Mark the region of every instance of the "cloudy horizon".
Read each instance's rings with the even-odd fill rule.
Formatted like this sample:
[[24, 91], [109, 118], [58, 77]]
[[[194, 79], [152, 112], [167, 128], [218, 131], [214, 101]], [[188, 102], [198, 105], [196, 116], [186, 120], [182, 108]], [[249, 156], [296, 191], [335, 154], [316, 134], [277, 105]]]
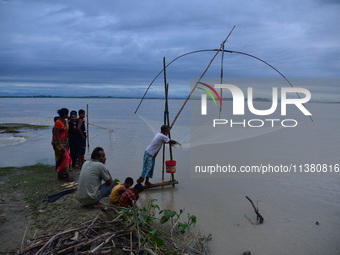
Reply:
[[[170, 2], [152, 1], [86, 1], [1, 0], [0, 5], [0, 96], [25, 96], [40, 95], [63, 96], [110, 96], [141, 97], [149, 84], [162, 69], [163, 56], [168, 63], [175, 58], [188, 52], [206, 49], [218, 49], [235, 24], [236, 27], [225, 45], [225, 49], [248, 53], [268, 62], [289, 78], [340, 78], [340, 34], [337, 27], [339, 23], [340, 2], [336, 0], [323, 1], [319, 0], [287, 1], [274, 2], [265, 0], [240, 2], [215, 0], [204, 2], [175, 0]], [[170, 87], [170, 95], [185, 95], [189, 92], [191, 78], [200, 77], [215, 52], [204, 52], [183, 57], [172, 64], [167, 70], [167, 76]], [[240, 54], [225, 53], [223, 74], [225, 78], [266, 77], [279, 77], [276, 72], [259, 61]], [[220, 77], [221, 53], [207, 72], [207, 77]], [[163, 76], [156, 80], [149, 92], [149, 96], [160, 96], [163, 92]], [[329, 93], [334, 94], [340, 91], [334, 86]]]

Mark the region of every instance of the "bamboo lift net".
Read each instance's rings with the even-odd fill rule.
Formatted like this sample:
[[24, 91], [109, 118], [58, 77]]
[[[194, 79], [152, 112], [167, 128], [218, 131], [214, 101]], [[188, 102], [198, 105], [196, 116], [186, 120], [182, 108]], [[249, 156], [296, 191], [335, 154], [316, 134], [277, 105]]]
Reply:
[[[246, 56], [261, 62], [273, 70], [291, 87], [293, 87], [292, 83], [275, 67], [262, 59], [248, 53], [230, 50], [225, 49], [225, 45], [235, 28], [235, 25], [220, 45], [219, 49], [208, 49], [192, 51], [181, 55], [175, 58], [166, 65], [165, 58], [163, 58], [163, 68], [150, 83], [146, 90], [135, 111], [136, 115], [149, 90], [159, 76], [163, 73], [164, 81], [165, 100], [164, 119], [164, 124], [166, 124], [170, 127], [171, 131], [183, 110], [197, 88], [199, 88], [207, 92], [207, 90], [198, 87], [198, 85], [203, 85], [210, 88], [211, 86], [203, 82], [203, 79], [215, 60], [216, 61], [218, 55], [221, 55], [220, 66], [220, 72], [219, 83], [223, 85], [224, 73], [224, 68], [225, 54], [234, 54]], [[167, 79], [167, 68], [177, 60], [183, 57], [194, 54], [202, 53], [205, 52], [210, 52], [214, 53], [203, 72], [195, 82], [191, 89], [189, 94], [185, 99], [182, 105], [175, 116], [172, 121], [170, 121], [169, 114], [168, 101], [169, 85]], [[190, 138], [180, 149], [207, 144], [211, 144], [236, 141], [235, 137], [239, 140], [261, 135], [281, 129], [283, 127], [265, 128], [257, 129], [256, 132], [243, 129], [234, 129], [227, 137], [223, 131], [223, 134], [214, 131], [214, 137], [204, 138], [194, 142], [197, 144], [191, 144]], [[214, 90], [218, 99], [220, 100], [219, 114], [219, 118], [221, 118], [223, 96], [221, 87], [219, 94]], [[165, 145], [163, 148], [163, 159], [162, 180], [164, 180]], [[155, 129], [146, 119], [139, 115], [148, 126], [155, 132]], [[172, 149], [170, 144], [169, 148], [170, 160], [173, 160]], [[174, 174], [172, 174], [172, 181], [174, 181]], [[301, 98], [299, 94], [296, 92], [297, 97]], [[198, 126], [198, 132], [201, 132]], [[171, 138], [171, 134], [169, 134], [170, 140]], [[310, 115], [311, 122], [313, 121]], [[188, 138], [191, 135], [187, 135]]]
[[[205, 69], [191, 90], [189, 94], [184, 101], [182, 106], [174, 118], [170, 125], [170, 129], [174, 126], [178, 118], [197, 87], [201, 82], [207, 72], [218, 55], [221, 54], [221, 61], [220, 80], [221, 84], [223, 82], [224, 74], [223, 69], [224, 71], [224, 61], [226, 53], [232, 54], [236, 54], [246, 56], [254, 59], [261, 62], [266, 65], [273, 70], [288, 83], [290, 87], [294, 87], [292, 83], [288, 79], [285, 75], [272, 65], [264, 60], [251, 54], [239, 51], [227, 50], [225, 48], [225, 44], [231, 35], [234, 30], [236, 26], [234, 26], [226, 37], [224, 41], [221, 43], [220, 48], [216, 49], [208, 49], [198, 50], [186, 53], [179, 56], [175, 58], [163, 67], [163, 68], [150, 83], [146, 90], [135, 111], [135, 115], [137, 113], [149, 90], [154, 83], [162, 73], [163, 73], [166, 78], [166, 68], [168, 67], [176, 61], [181, 58], [189, 55], [206, 52], [216, 52], [213, 56]], [[219, 95], [222, 99], [222, 88]], [[296, 93], [297, 97], [301, 98], [298, 93]], [[221, 114], [222, 108], [221, 106], [219, 111]], [[313, 121], [311, 116], [308, 117]]]

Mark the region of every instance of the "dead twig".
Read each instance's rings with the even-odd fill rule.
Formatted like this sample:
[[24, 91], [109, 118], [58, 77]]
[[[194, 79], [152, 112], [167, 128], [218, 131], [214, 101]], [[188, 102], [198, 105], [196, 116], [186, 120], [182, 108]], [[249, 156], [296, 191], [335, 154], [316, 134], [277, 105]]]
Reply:
[[43, 252], [45, 248], [49, 247], [53, 242], [54, 241], [64, 234], [71, 232], [72, 232], [76, 229], [69, 229], [71, 230], [67, 230], [63, 232], [57, 234], [52, 237], [49, 241], [45, 243], [41, 249], [37, 251], [39, 252], [36, 253], [36, 255], [42, 254], [42, 252]]
[[98, 219], [99, 217], [102, 213], [103, 212], [99, 212], [97, 215], [91, 222], [83, 233], [85, 235], [86, 235], [88, 231], [92, 228], [94, 224]]
[[96, 252], [101, 250], [101, 248], [112, 240], [127, 229], [131, 227], [131, 226], [135, 224], [136, 223], [132, 222], [131, 223], [127, 225], [117, 232], [108, 238], [103, 242], [99, 245], [90, 251], [91, 254], [96, 253]]
[[258, 208], [256, 208], [252, 200], [247, 196], [246, 197], [250, 202], [251, 203], [254, 210], [257, 216], [257, 222], [258, 220], [259, 224], [263, 224], [264, 220], [264, 219], [260, 213], [259, 212]]
[[27, 225], [24, 232], [23, 237], [21, 244], [21, 249], [23, 249], [24, 241], [25, 239], [28, 226], [29, 225]]

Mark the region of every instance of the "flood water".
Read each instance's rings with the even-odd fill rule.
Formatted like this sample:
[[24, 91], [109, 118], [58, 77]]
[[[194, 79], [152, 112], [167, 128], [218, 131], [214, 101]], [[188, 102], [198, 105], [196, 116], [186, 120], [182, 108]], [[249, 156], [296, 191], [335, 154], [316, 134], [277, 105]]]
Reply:
[[[269, 164], [275, 165], [286, 164], [324, 164], [334, 166], [340, 163], [340, 148], [339, 141], [340, 121], [338, 117], [340, 110], [340, 104], [320, 104], [310, 104], [314, 122], [307, 120], [301, 124], [301, 128], [280, 128], [272, 132], [254, 134], [240, 139], [224, 139], [220, 136], [218, 143], [207, 144], [201, 141], [190, 141], [190, 117], [188, 107], [183, 111], [172, 130], [172, 138], [182, 143], [182, 147], [173, 147], [173, 157], [177, 162], [175, 177], [180, 183], [173, 188], [169, 187], [150, 190], [142, 193], [140, 203], [145, 204], [151, 199], [157, 199], [157, 204], [163, 209], [185, 209], [184, 217], [188, 213], [198, 216], [195, 229], [207, 235], [212, 233], [211, 249], [214, 254], [240, 254], [248, 250], [255, 254], [306, 254], [310, 255], [323, 254], [340, 254], [340, 174], [295, 174], [276, 175], [247, 174], [230, 178], [224, 174], [194, 173], [194, 166], [221, 159], [232, 164], [254, 165]], [[32, 165], [37, 163], [54, 164], [54, 155], [51, 143], [51, 130], [57, 109], [65, 107], [71, 110], [88, 109], [90, 152], [97, 146], [103, 147], [107, 156], [106, 164], [113, 177], [122, 181], [129, 176], [137, 179], [141, 173], [144, 150], [163, 123], [164, 102], [160, 100], [146, 100], [138, 111], [138, 115], [133, 113], [140, 101], [136, 99], [75, 99], [41, 98], [1, 98], [0, 103], [0, 123], [21, 123], [50, 125], [48, 129], [30, 131], [18, 136], [0, 134], [0, 167]], [[257, 204], [264, 219], [264, 224], [260, 225], [251, 224], [257, 219], [253, 209], [246, 197], [247, 195]], [[160, 182], [162, 178], [162, 155], [157, 158], [153, 182]], [[183, 102], [179, 100], [170, 100], [170, 119], [174, 117]], [[170, 179], [169, 175], [165, 172], [165, 180]], [[166, 161], [170, 157], [167, 150]]]

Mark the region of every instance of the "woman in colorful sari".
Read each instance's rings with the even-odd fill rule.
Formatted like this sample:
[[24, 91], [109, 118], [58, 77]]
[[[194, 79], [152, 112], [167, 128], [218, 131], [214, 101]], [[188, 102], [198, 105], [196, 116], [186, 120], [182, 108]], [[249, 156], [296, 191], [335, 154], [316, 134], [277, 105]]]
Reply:
[[69, 128], [67, 119], [68, 117], [69, 110], [65, 108], [61, 108], [63, 109], [58, 110], [59, 118], [55, 122], [53, 129], [53, 134], [52, 145], [55, 153], [56, 169], [55, 169], [58, 173], [58, 178], [63, 180], [72, 181], [69, 175], [70, 167], [72, 164], [72, 160], [70, 156], [69, 150], [68, 139], [68, 128]]

